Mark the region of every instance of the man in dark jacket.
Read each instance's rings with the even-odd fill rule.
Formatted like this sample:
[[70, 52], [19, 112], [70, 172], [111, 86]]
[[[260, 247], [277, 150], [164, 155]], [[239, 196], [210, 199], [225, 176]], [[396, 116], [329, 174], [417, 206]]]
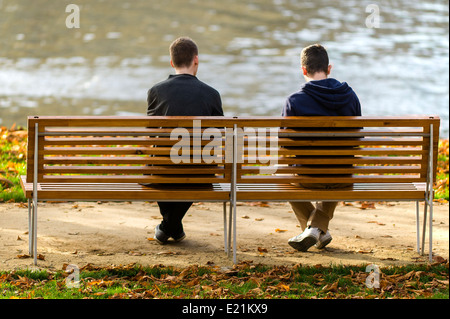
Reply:
[[[175, 75], [170, 75], [169, 78], [153, 86], [148, 92], [148, 96], [147, 100], [148, 104], [147, 115], [152, 116], [223, 116], [222, 104], [220, 95], [215, 89], [200, 81], [196, 76], [199, 64], [198, 49], [194, 41], [189, 38], [183, 37], [175, 40], [170, 47], [171, 66], [175, 69]], [[182, 220], [188, 210], [192, 204], [191, 202], [158, 202], [158, 203], [163, 220], [160, 225], [156, 226], [154, 238], [159, 244], [165, 244], [171, 236], [175, 241], [181, 241], [186, 237], [183, 229]]]
[[[328, 54], [323, 46], [316, 44], [303, 49], [301, 55], [301, 69], [306, 82], [298, 92], [294, 93], [287, 98], [282, 114], [284, 116], [361, 116], [361, 108], [359, 100], [355, 93], [347, 83], [338, 81], [333, 78], [328, 78], [332, 67], [329, 63]], [[289, 245], [298, 250], [305, 251], [314, 245], [318, 248], [323, 248], [331, 242], [332, 238], [328, 230], [329, 222], [332, 218], [338, 202], [318, 202], [315, 207], [312, 202], [290, 202], [303, 231], [304, 232], [288, 240]], [[327, 183], [329, 184], [310, 184], [301, 186], [311, 188], [331, 188], [348, 187], [349, 185]]]

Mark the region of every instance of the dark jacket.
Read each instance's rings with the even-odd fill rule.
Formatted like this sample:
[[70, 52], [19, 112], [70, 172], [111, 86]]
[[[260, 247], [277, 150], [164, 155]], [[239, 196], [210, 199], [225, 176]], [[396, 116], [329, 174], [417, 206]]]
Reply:
[[287, 98], [282, 114], [284, 116], [361, 116], [361, 106], [358, 98], [350, 86], [345, 82], [340, 82], [333, 78], [327, 78], [327, 79], [315, 81], [310, 81], [304, 84], [299, 92], [294, 93]]
[[222, 104], [220, 95], [218, 91], [197, 79], [194, 75], [180, 74], [178, 75], [170, 75], [168, 79], [157, 84], [149, 90], [147, 100], [148, 104], [147, 115], [152, 116], [223, 116]]
[[[327, 79], [315, 81], [310, 81], [304, 84], [299, 92], [297, 92], [288, 97], [282, 113], [283, 116], [361, 116], [361, 106], [358, 98], [355, 93], [347, 83], [338, 81], [332, 78]], [[352, 166], [343, 164], [339, 165], [328, 165], [295, 165], [293, 166], [316, 167], [323, 166], [339, 168], [346, 168]], [[325, 186], [316, 184], [308, 185], [303, 186], [314, 188]], [[307, 149], [321, 149], [321, 147], [304, 147]], [[310, 140], [321, 140], [320, 136], [315, 138], [307, 138]], [[307, 157], [320, 159], [322, 156], [305, 156]], [[305, 130], [313, 131], [321, 128], [309, 128]], [[349, 148], [336, 146], [336, 149], [347, 149]], [[334, 156], [337, 158], [344, 158], [348, 156]], [[341, 177], [348, 177], [352, 175], [341, 175]], [[300, 159], [303, 156], [295, 156]], [[346, 183], [340, 186], [348, 186]], [[317, 177], [311, 174], [310, 177]], [[297, 147], [297, 149], [302, 149], [302, 147]]]

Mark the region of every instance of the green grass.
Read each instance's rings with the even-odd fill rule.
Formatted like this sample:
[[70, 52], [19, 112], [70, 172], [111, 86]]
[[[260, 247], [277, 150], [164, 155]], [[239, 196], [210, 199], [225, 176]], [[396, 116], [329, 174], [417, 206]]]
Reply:
[[9, 183], [4, 182], [0, 182], [0, 201], [8, 201], [21, 202], [26, 201], [26, 199], [20, 185], [20, 175], [26, 174], [26, 158], [25, 154], [26, 146], [26, 138], [22, 135], [16, 135], [8, 131], [4, 128], [1, 128], [0, 133], [0, 178], [3, 178], [13, 183], [13, 187], [10, 187]]
[[80, 270], [79, 276], [80, 280], [79, 287], [68, 288], [65, 281], [69, 274], [64, 271], [51, 272], [44, 270], [33, 271], [29, 270], [0, 271], [0, 298], [7, 299], [27, 298], [62, 299], [142, 299], [146, 298], [181, 299], [199, 298], [204, 299], [300, 299], [323, 298], [358, 299], [387, 298], [414, 299], [449, 299], [448, 284], [449, 276], [448, 261], [444, 263], [429, 265], [415, 265], [380, 268], [380, 288], [367, 288], [365, 281], [369, 274], [364, 266], [316, 266], [272, 267], [242, 263], [229, 270], [224, 270], [217, 267], [207, 267], [191, 266], [183, 269], [161, 266], [146, 267], [135, 265], [102, 268], [89, 266]]

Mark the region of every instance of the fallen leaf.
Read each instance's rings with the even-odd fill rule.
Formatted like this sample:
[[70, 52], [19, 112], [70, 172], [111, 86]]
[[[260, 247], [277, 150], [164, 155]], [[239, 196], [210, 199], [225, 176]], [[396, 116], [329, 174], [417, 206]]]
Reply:
[[276, 286], [279, 290], [283, 291], [288, 292], [290, 291], [290, 287], [287, 285], [280, 283]]
[[258, 251], [261, 253], [267, 253], [268, 251], [266, 248], [258, 247]]
[[375, 203], [373, 202], [364, 202], [362, 203], [361, 204], [360, 210], [361, 209], [376, 209], [375, 207]]
[[179, 254], [178, 252], [174, 252], [168, 251], [170, 252], [158, 252], [157, 255], [179, 255]]
[[130, 251], [128, 254], [132, 256], [143, 256], [144, 254], [140, 252], [136, 251]]
[[330, 285], [330, 284], [325, 285], [322, 289], [322, 291], [327, 292], [335, 292], [337, 291], [338, 285], [339, 280], [337, 280], [337, 281]]
[[449, 285], [449, 280], [440, 280], [436, 279], [437, 282], [444, 285]]
[[375, 221], [369, 221], [366, 223], [374, 223], [381, 226], [386, 226], [384, 225], [386, 224]]
[[87, 283], [87, 286], [105, 287], [109, 287], [113, 285], [114, 282], [110, 280], [111, 281], [105, 281], [101, 279], [99, 280], [95, 280]]
[[446, 259], [440, 256], [433, 256], [433, 260], [437, 263], [445, 263], [446, 261]]
[[282, 233], [282, 232], [286, 232], [288, 230], [277, 229], [279, 228], [275, 229], [275, 232]]
[[246, 215], [244, 215], [240, 218], [247, 219], [251, 218], [250, 217]]
[[251, 201], [250, 206], [265, 207], [269, 207], [271, 206], [267, 203], [269, 202], [252, 202]]

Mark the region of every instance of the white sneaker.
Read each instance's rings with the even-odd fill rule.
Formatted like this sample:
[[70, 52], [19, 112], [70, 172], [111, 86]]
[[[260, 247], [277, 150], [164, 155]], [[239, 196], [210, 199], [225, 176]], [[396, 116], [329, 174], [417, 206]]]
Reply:
[[328, 230], [327, 231], [326, 233], [321, 232], [318, 242], [315, 245], [316, 248], [321, 249], [322, 249], [329, 244], [332, 240], [331, 234], [330, 234]]
[[319, 240], [321, 232], [318, 228], [314, 228], [308, 227], [304, 232], [288, 240], [288, 244], [295, 249], [303, 252], [308, 250], [311, 246], [315, 245]]

